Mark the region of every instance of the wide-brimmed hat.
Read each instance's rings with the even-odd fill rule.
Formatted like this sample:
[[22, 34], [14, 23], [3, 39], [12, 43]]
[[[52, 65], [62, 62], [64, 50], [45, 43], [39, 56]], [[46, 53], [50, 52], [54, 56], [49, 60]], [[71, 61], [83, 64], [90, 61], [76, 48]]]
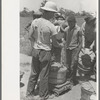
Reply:
[[42, 10], [44, 10], [52, 12], [57, 12], [57, 6], [54, 2], [50, 1], [46, 2], [46, 3], [44, 7], [41, 7]]
[[96, 17], [92, 15], [88, 14], [90, 15], [85, 15], [87, 16], [83, 19], [87, 22], [86, 23], [93, 21], [97, 20], [96, 19]]

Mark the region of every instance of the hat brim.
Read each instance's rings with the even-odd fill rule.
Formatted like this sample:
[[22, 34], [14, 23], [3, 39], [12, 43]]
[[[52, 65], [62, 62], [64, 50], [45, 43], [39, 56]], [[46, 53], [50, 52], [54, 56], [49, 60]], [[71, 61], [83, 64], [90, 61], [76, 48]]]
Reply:
[[58, 13], [57, 12], [57, 11], [49, 8], [43, 7], [40, 8], [47, 11]]
[[83, 19], [86, 21], [92, 21], [96, 19], [96, 17], [91, 16], [87, 16]]
[[33, 15], [42, 15], [42, 12], [41, 12], [37, 11], [39, 12], [34, 12]]

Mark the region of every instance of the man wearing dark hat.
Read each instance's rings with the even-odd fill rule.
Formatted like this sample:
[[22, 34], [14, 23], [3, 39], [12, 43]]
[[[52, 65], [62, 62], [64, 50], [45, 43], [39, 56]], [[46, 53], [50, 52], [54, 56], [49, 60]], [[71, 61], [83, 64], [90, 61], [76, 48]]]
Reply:
[[[33, 20], [32, 24], [31, 25], [30, 33], [31, 33], [30, 39], [32, 43], [32, 47], [33, 49], [32, 54], [32, 58], [31, 73], [29, 79], [27, 90], [27, 97], [26, 95], [27, 100], [30, 99], [28, 100], [33, 100], [34, 96], [34, 92], [36, 83], [37, 83], [38, 77], [40, 77], [39, 90], [39, 96], [38, 100], [45, 100], [47, 99], [49, 95], [48, 90], [49, 90], [48, 83], [48, 76], [50, 67], [51, 53], [51, 45], [52, 47], [51, 40], [52, 40], [53, 45], [58, 46], [59, 48], [59, 46], [56, 41], [55, 35], [57, 34], [55, 26], [49, 21], [54, 17], [54, 15], [57, 11], [57, 7], [55, 3], [50, 1], [49, 1], [47, 2], [46, 2], [45, 6], [40, 8], [43, 10], [43, 16], [40, 18]], [[31, 98], [31, 99], [28, 98], [32, 97]]]
[[96, 44], [95, 46], [96, 40], [96, 17], [92, 16], [93, 15], [90, 15], [86, 16], [85, 20], [84, 18], [85, 21], [82, 26], [81, 29], [83, 36], [84, 41], [83, 42], [83, 48], [87, 48], [92, 49], [95, 51], [96, 47], [95, 48]]
[[89, 16], [86, 16], [84, 20], [86, 21], [82, 24], [81, 30], [82, 32], [82, 41], [83, 39], [82, 47], [83, 49], [87, 48], [91, 51], [92, 50], [95, 54], [95, 59], [93, 61], [93, 66], [97, 67], [95, 66], [96, 62], [96, 17], [92, 15], [87, 15]]
[[66, 63], [68, 67], [69, 73], [69, 78], [70, 78], [72, 83], [75, 85], [77, 83], [76, 79], [77, 65], [78, 59], [78, 55], [82, 45], [82, 36], [80, 31], [80, 27], [76, 24], [76, 20], [74, 16], [72, 15], [70, 15], [67, 20], [68, 22], [68, 26], [65, 30], [66, 34], [65, 32], [66, 39], [65, 37], [66, 41], [65, 45], [66, 53]]

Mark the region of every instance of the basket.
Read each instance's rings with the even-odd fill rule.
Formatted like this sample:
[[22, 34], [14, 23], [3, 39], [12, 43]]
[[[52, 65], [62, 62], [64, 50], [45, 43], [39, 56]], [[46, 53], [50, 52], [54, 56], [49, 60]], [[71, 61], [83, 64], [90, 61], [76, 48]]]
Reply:
[[63, 66], [58, 66], [61, 64], [54, 64], [50, 66], [52, 67], [51, 68], [49, 76], [49, 83], [54, 84], [62, 84], [66, 81], [66, 77], [67, 69], [66, 67], [62, 65]]

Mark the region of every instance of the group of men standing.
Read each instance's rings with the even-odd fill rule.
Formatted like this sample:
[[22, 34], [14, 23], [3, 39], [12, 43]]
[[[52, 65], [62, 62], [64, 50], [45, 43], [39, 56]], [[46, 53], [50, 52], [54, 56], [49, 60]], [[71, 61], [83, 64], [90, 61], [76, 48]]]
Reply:
[[[69, 74], [70, 72], [69, 77], [71, 78], [71, 82], [73, 82], [73, 84], [76, 84], [77, 80], [76, 79], [76, 75], [78, 59], [78, 55], [84, 43], [84, 47], [86, 47], [90, 48], [90, 46], [92, 43], [93, 42], [97, 42], [94, 40], [96, 40], [94, 36], [95, 36], [95, 26], [94, 24], [95, 18], [90, 17], [90, 20], [88, 16], [84, 24], [81, 29], [77, 24], [76, 19], [74, 15], [68, 16], [67, 20], [68, 26], [67, 26], [63, 29], [62, 30], [63, 24], [59, 25], [59, 34], [63, 34], [62, 37], [64, 40], [64, 42], [58, 42], [57, 40], [57, 36], [58, 32], [56, 27], [55, 26], [51, 21], [54, 17], [55, 13], [57, 13], [57, 6], [54, 2], [48, 1], [45, 5], [44, 7], [41, 7], [42, 11], [43, 11], [41, 16], [39, 17], [41, 18], [35, 18], [32, 22], [30, 30], [30, 39], [32, 46], [32, 59], [31, 72], [28, 83], [26, 96], [26, 100], [34, 100], [34, 92], [36, 84], [37, 84], [38, 78], [40, 78], [39, 89], [39, 95], [38, 100], [46, 100], [49, 96], [48, 76], [49, 74], [51, 57], [52, 55], [52, 51], [53, 47], [58, 48], [60, 49], [65, 48], [66, 60], [66, 65], [68, 68]], [[85, 32], [85, 27], [88, 28], [89, 32]], [[95, 50], [94, 44], [93, 46], [93, 50]], [[85, 41], [83, 44], [83, 38], [85, 38], [84, 41]], [[87, 34], [84, 34], [85, 33]]]

